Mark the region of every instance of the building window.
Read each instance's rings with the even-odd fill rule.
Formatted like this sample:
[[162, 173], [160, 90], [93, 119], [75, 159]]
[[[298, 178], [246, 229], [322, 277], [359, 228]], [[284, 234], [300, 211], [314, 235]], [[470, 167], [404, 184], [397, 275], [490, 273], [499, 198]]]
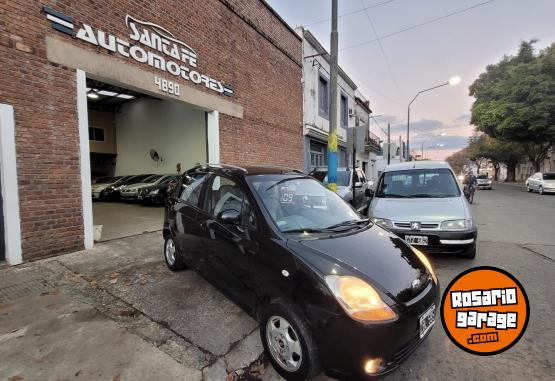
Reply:
[[105, 140], [105, 136], [104, 132], [105, 132], [103, 128], [91, 127], [89, 127], [89, 140], [91, 141], [104, 142]]
[[341, 125], [342, 128], [347, 128], [348, 124], [348, 100], [346, 96], [342, 94], [341, 93], [340, 104]]
[[326, 165], [326, 145], [314, 141], [310, 141], [310, 163], [311, 167], [321, 167]]
[[329, 120], [329, 110], [330, 106], [329, 99], [329, 83], [328, 79], [321, 75], [319, 75], [318, 98], [318, 102], [319, 116]]

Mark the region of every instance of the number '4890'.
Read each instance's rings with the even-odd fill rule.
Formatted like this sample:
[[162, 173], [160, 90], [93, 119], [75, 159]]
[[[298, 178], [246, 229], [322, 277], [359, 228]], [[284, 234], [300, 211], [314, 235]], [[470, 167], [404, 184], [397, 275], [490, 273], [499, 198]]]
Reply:
[[180, 89], [179, 84], [176, 83], [156, 76], [155, 79], [155, 84], [160, 88], [158, 89], [162, 91], [172, 95], [179, 96], [180, 94]]

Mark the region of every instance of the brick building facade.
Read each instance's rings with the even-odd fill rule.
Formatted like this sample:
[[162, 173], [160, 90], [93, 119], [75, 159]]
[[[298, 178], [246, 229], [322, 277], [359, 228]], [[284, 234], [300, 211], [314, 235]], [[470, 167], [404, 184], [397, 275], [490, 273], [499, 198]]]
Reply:
[[[84, 142], [89, 143], [80, 127], [79, 102], [79, 71], [166, 99], [172, 97], [161, 93], [143, 79], [161, 73], [156, 68], [86, 42], [54, 28], [52, 19], [47, 19], [44, 7], [59, 13], [60, 17], [70, 17], [74, 32], [86, 24], [106, 33], [129, 41], [130, 30], [126, 22], [126, 15], [162, 26], [172, 33], [175, 38], [191, 45], [198, 55], [197, 70], [233, 87], [233, 98], [218, 94], [201, 84], [196, 84], [179, 77], [170, 78], [181, 86], [181, 100], [215, 113], [219, 121], [219, 158], [221, 162], [237, 164], [271, 163], [303, 168], [302, 120], [301, 40], [263, 0], [152, 1], [122, 0], [113, 1], [57, 0], [34, 1], [28, 0], [12, 0], [0, 3], [0, 104], [13, 107], [18, 197], [22, 260], [30, 260], [87, 247], [86, 209], [90, 206], [84, 199], [91, 185], [82, 166], [88, 165], [88, 158], [83, 157]], [[1, 184], [11, 181], [4, 170]]]

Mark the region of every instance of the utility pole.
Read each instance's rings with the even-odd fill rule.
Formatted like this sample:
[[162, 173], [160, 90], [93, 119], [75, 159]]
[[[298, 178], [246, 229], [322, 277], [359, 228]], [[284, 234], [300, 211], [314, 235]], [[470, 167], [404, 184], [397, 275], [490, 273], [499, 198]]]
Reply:
[[387, 136], [388, 154], [387, 162], [388, 166], [390, 163], [391, 155], [390, 148], [391, 150], [390, 133], [390, 123], [388, 123]]
[[338, 160], [337, 117], [337, 96], [338, 74], [338, 0], [332, 0], [332, 18], [331, 43], [330, 84], [330, 121], [329, 125], [330, 129], [328, 140], [328, 186], [333, 192], [337, 191], [337, 170]]

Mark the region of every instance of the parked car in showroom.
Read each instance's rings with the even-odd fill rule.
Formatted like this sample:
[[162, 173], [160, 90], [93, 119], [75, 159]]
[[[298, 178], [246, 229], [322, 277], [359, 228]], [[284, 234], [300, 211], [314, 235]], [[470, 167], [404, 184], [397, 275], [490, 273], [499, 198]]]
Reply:
[[138, 191], [137, 199], [142, 203], [146, 205], [163, 205], [165, 201], [167, 195], [167, 191], [169, 184], [173, 181], [177, 181], [180, 179], [180, 175], [166, 175], [154, 182], [153, 184], [141, 187]]
[[312, 177], [288, 169], [268, 167], [206, 166], [197, 166], [191, 175], [183, 177], [169, 196], [163, 230], [165, 262], [170, 270], [177, 271], [188, 267], [199, 273], [249, 312], [259, 321], [261, 339], [267, 355], [277, 372], [287, 380], [308, 380], [322, 369], [331, 376], [350, 380], [385, 374], [393, 370], [416, 349], [429, 333], [434, 323], [439, 294], [438, 280], [426, 256], [400, 238], [359, 215], [340, 197]]
[[107, 177], [98, 180], [91, 185], [92, 200], [100, 200], [103, 191], [107, 188], [119, 182], [124, 181], [132, 176], [117, 176], [113, 177]]
[[387, 166], [379, 179], [375, 193], [369, 207], [369, 217], [377, 224], [389, 230], [409, 243], [427, 253], [450, 253], [467, 258], [474, 258], [476, 254], [477, 229], [474, 222], [470, 206], [464, 195], [452, 169], [446, 162], [430, 161], [413, 161]]
[[135, 202], [139, 200], [138, 197], [140, 189], [158, 184], [156, 183], [169, 175], [156, 174], [148, 177], [136, 183], [130, 184], [125, 185], [120, 188], [120, 196], [121, 200], [126, 201]]
[[129, 185], [138, 183], [153, 175], [154, 174], [144, 174], [140, 175], [127, 176], [125, 179], [121, 179], [117, 182], [105, 188], [100, 194], [100, 199], [108, 201], [116, 201], [120, 200], [120, 195], [121, 197], [120, 191], [122, 187]]
[[492, 180], [489, 176], [488, 174], [478, 174], [476, 177], [476, 184], [478, 189], [484, 189], [491, 190], [493, 189], [492, 184]]
[[528, 192], [536, 191], [541, 195], [545, 193], [555, 193], [555, 173], [546, 173], [538, 172], [530, 176], [526, 181], [526, 187]]
[[[367, 210], [373, 185], [372, 182], [368, 181], [362, 169], [356, 168], [354, 172], [351, 168], [340, 168], [337, 169], [337, 194], [354, 207], [358, 212], [364, 212]], [[309, 175], [325, 184], [328, 184], [327, 167], [322, 167], [312, 170]], [[355, 191], [353, 196], [353, 186]]]

